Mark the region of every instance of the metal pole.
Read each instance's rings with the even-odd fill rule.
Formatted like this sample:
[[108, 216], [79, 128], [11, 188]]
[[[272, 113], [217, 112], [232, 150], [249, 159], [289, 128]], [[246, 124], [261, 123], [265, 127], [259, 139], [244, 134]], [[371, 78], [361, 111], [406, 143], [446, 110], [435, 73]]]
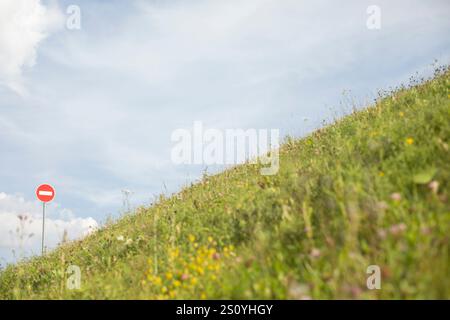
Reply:
[[43, 203], [43, 214], [42, 231], [42, 255], [44, 255], [44, 242], [45, 226], [45, 210], [46, 206], [44, 201]]

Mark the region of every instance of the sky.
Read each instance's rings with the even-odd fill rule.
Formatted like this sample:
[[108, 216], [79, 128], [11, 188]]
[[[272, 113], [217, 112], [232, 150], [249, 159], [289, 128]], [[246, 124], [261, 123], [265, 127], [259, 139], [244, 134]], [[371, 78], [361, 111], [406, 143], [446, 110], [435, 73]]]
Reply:
[[35, 189], [40, 183], [50, 183], [56, 188], [56, 199], [48, 205], [46, 244], [51, 249], [65, 238], [74, 239], [96, 231], [109, 217], [117, 218], [126, 210], [122, 190], [130, 190], [131, 207], [150, 204], [159, 194], [176, 192], [180, 187], [198, 179], [205, 170], [214, 172], [223, 168], [207, 168], [203, 165], [176, 165], [171, 159], [171, 133], [180, 128], [192, 129], [194, 121], [201, 121], [205, 127], [223, 130], [230, 128], [280, 129], [281, 136], [303, 136], [352, 108], [368, 106], [380, 89], [388, 89], [407, 82], [411, 75], [427, 76], [432, 74], [434, 61], [446, 65], [450, 59], [450, 2], [445, 0], [345, 0], [341, 1], [263, 0], [175, 0], [171, 1], [29, 0], [0, 0], [0, 266], [40, 252], [42, 206], [36, 198]]

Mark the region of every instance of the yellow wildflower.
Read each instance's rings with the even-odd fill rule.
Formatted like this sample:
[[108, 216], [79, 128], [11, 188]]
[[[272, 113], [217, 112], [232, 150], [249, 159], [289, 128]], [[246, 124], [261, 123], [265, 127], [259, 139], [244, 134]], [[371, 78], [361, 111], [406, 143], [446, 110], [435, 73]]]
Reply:
[[169, 257], [172, 259], [174, 259], [178, 257], [180, 252], [179, 249], [180, 248], [173, 248], [169, 250]]
[[148, 279], [149, 281], [153, 283], [153, 284], [158, 286], [162, 284], [162, 279], [158, 276], [149, 276]]
[[204, 269], [203, 268], [199, 266], [198, 268], [197, 266], [197, 272], [201, 275], [205, 274], [204, 273]]
[[410, 137], [406, 139], [406, 143], [409, 145], [412, 145], [414, 143], [414, 139]]

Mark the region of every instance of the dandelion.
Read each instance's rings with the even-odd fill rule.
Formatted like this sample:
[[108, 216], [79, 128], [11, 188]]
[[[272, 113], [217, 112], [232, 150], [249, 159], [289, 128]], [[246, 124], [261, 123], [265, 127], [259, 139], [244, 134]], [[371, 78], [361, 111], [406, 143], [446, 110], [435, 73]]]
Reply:
[[410, 137], [409, 136], [406, 140], [406, 142], [408, 145], [412, 145], [414, 143], [414, 139]]
[[197, 272], [201, 275], [203, 275], [205, 273], [203, 268], [199, 266], [198, 268], [197, 266]]
[[384, 172], [380, 171], [379, 174], [380, 177], [382, 177], [386, 174]]
[[196, 239], [194, 235], [191, 234], [188, 236], [189, 242], [194, 243]]
[[150, 275], [147, 277], [149, 281], [150, 282], [155, 285], [158, 286], [160, 286], [162, 283], [162, 279], [158, 276], [154, 276]]
[[173, 274], [171, 272], [167, 272], [166, 274], [166, 278], [167, 280], [171, 280], [173, 278]]
[[402, 117], [404, 116], [404, 113], [403, 112], [399, 112], [399, 116]]
[[179, 257], [180, 252], [179, 248], [171, 248], [173, 249], [169, 249], [168, 254], [170, 259], [174, 260], [175, 259]]

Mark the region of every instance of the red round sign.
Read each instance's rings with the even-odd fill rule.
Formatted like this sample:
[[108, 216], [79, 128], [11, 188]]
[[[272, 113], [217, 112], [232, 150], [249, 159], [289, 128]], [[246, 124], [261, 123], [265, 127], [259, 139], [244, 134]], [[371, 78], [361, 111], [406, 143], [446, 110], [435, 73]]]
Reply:
[[41, 185], [37, 188], [36, 193], [38, 199], [43, 202], [49, 202], [53, 200], [55, 196], [55, 192], [53, 187], [47, 184], [42, 184], [44, 185]]

